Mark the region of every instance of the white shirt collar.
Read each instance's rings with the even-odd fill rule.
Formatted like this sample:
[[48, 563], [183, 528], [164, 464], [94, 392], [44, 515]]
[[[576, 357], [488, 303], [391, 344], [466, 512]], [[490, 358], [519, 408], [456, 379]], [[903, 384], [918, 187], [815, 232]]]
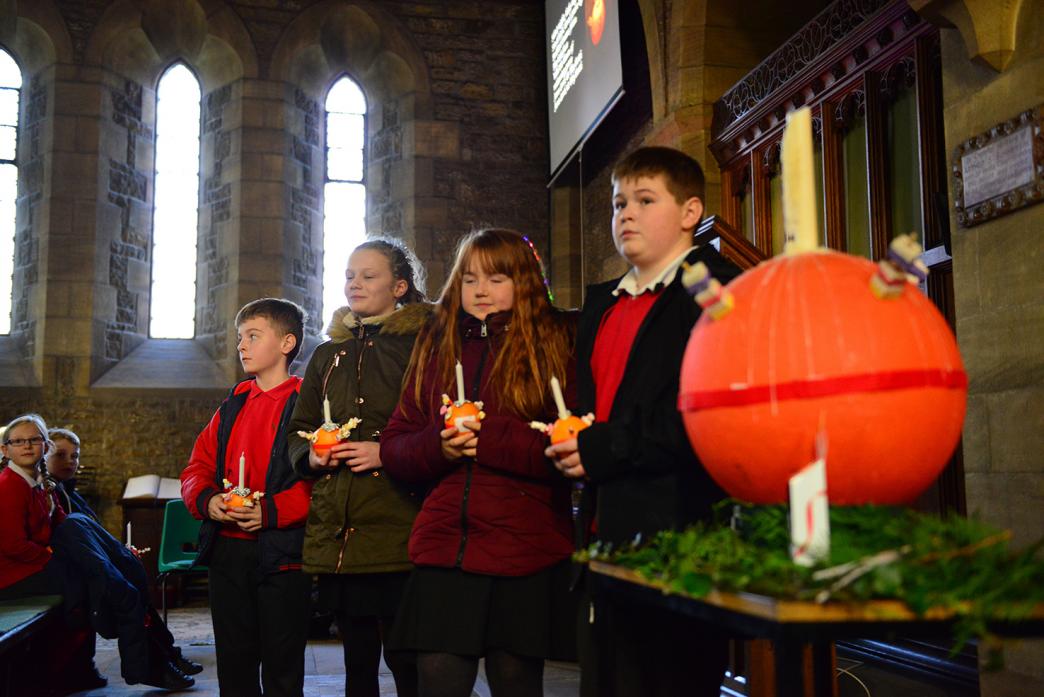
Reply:
[[685, 250], [661, 271], [656, 277], [639, 287], [637, 281], [637, 271], [633, 268], [625, 274], [612, 292], [613, 295], [618, 297], [620, 293], [624, 292], [632, 296], [637, 296], [648, 291], [657, 289], [661, 286], [666, 286], [673, 281], [680, 267], [687, 257], [697, 246], [692, 246]]
[[40, 479], [31, 477], [23, 468], [11, 462], [8, 467], [13, 470], [17, 474], [22, 477], [31, 488], [35, 488], [42, 485]]

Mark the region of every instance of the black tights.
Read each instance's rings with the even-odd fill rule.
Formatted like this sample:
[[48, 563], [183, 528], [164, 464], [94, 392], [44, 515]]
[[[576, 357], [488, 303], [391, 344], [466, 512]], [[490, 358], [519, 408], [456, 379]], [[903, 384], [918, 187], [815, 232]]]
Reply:
[[[419, 652], [416, 659], [420, 697], [470, 697], [478, 673], [478, 658], [447, 653]], [[500, 650], [488, 650], [485, 659], [486, 674], [493, 697], [543, 697], [543, 659], [523, 656]]]
[[[350, 617], [338, 612], [337, 620], [343, 644], [345, 672], [345, 693], [347, 697], [378, 697], [380, 692], [378, 677], [382, 646], [382, 636], [392, 625], [392, 618], [365, 617]], [[392, 673], [398, 697], [417, 697], [417, 669], [412, 652], [385, 651], [385, 661]]]

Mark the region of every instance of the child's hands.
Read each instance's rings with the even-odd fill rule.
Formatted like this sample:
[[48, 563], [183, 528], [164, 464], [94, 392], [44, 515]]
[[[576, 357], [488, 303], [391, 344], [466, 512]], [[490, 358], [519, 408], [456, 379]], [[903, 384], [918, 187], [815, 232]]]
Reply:
[[309, 463], [309, 467], [314, 471], [328, 471], [337, 467], [340, 463], [332, 460], [331, 451], [327, 451], [321, 456], [316, 453], [314, 449], [310, 448], [308, 457]]
[[583, 466], [578, 449], [578, 440], [574, 438], [548, 447], [545, 451], [545, 455], [553, 460], [556, 467], [563, 475], [570, 478], [579, 479], [586, 476], [586, 472]]
[[346, 466], [354, 473], [358, 473], [377, 469], [382, 467], [379, 454], [380, 450], [379, 442], [365, 441], [354, 442], [346, 441], [332, 447], [330, 453], [330, 459], [345, 462]]
[[477, 453], [477, 446], [478, 438], [476, 434], [481, 429], [474, 423], [468, 422], [468, 427], [477, 426], [472, 430], [459, 431], [455, 427], [442, 430], [440, 434], [441, 439], [441, 447], [443, 455], [449, 462], [457, 461], [466, 457], [475, 457]]
[[208, 500], [207, 510], [207, 514], [210, 519], [221, 523], [230, 522], [234, 522], [232, 518], [227, 514], [227, 507], [222, 498], [222, 494], [216, 494]]
[[236, 523], [240, 529], [249, 532], [254, 532], [260, 530], [262, 525], [262, 512], [259, 504], [251, 507], [235, 507], [227, 509], [227, 514], [230, 520]]

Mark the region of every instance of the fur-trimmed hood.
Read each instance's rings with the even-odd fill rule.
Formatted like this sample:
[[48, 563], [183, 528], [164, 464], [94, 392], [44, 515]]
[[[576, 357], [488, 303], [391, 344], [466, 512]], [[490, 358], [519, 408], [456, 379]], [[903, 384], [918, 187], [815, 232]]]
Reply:
[[376, 317], [360, 319], [346, 306], [337, 309], [326, 332], [334, 342], [344, 341], [353, 337], [353, 331], [357, 326], [372, 324], [380, 325], [382, 334], [399, 335], [416, 334], [433, 313], [435, 305], [425, 302], [407, 304], [387, 315]]

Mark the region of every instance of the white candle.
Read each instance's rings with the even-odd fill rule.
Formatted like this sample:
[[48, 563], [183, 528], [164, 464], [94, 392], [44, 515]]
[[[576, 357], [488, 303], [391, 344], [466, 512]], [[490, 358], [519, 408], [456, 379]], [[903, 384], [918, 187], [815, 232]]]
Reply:
[[245, 452], [241, 454], [239, 461], [239, 485], [240, 489], [245, 488]]
[[569, 412], [566, 408], [559, 380], [555, 377], [551, 377], [550, 383], [558, 413], [558, 419], [565, 419], [569, 416]]
[[463, 370], [461, 362], [458, 360], [455, 367], [457, 390], [457, 401], [461, 403], [465, 401], [465, 394]]
[[328, 398], [324, 397], [323, 403], [324, 423], [327, 424], [332, 423], [331, 415], [330, 410], [330, 404]]
[[132, 527], [131, 522], [127, 522], [126, 527], [126, 544], [128, 547], [132, 545]]
[[787, 114], [787, 125], [782, 139], [781, 164], [785, 242], [784, 253], [791, 254], [812, 251], [818, 247], [819, 236], [816, 211], [814, 157], [811, 112], [809, 108], [804, 107]]

